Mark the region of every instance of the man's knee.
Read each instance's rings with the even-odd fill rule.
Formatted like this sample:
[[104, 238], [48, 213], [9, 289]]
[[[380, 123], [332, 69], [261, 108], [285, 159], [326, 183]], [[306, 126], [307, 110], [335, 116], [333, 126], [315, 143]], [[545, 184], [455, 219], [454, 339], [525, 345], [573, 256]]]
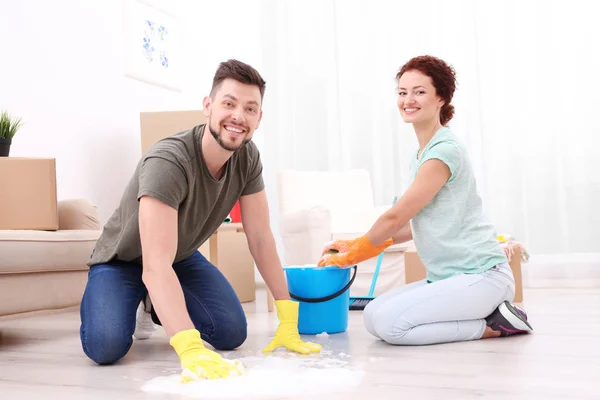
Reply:
[[111, 329], [110, 327], [98, 329], [87, 329], [82, 326], [81, 333], [81, 342], [84, 353], [93, 361], [101, 365], [105, 365], [114, 364], [126, 355], [130, 348], [133, 340], [131, 335], [126, 335], [124, 331], [116, 329]]
[[241, 346], [247, 338], [247, 321], [244, 315], [242, 318], [233, 319], [228, 321], [223, 321], [216, 327], [215, 331], [207, 341], [216, 349], [222, 351], [235, 349]]

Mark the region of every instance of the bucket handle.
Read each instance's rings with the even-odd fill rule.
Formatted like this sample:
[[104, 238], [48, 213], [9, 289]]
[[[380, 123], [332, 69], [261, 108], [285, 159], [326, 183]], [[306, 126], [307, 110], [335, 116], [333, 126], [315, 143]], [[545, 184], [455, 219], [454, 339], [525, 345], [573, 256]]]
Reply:
[[295, 295], [293, 293], [289, 292], [291, 298], [295, 300], [304, 302], [309, 303], [315, 303], [324, 302], [336, 298], [342, 294], [351, 286], [355, 279], [357, 272], [357, 266], [355, 265], [351, 268], [355, 269], [352, 277], [345, 287], [344, 287], [337, 292], [330, 295], [318, 298], [306, 298]]

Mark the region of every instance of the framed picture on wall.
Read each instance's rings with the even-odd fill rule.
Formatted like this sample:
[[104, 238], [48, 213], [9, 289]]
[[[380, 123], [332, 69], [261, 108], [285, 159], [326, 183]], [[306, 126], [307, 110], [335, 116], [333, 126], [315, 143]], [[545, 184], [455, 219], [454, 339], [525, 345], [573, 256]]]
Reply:
[[161, 3], [154, 0], [123, 0], [123, 56], [125, 75], [135, 79], [171, 90], [180, 91], [179, 72], [180, 65], [178, 27], [176, 17], [159, 7]]

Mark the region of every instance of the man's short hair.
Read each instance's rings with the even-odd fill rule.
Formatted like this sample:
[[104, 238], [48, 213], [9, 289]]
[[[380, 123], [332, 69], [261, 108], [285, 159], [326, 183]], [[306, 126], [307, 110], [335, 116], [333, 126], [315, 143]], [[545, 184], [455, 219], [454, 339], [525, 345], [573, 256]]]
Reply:
[[220, 63], [213, 79], [213, 83], [210, 94], [213, 98], [215, 92], [219, 87], [222, 82], [226, 79], [233, 79], [241, 83], [258, 86], [261, 94], [261, 100], [264, 96], [266, 83], [261, 76], [258, 71], [249, 65], [238, 60], [232, 59]]

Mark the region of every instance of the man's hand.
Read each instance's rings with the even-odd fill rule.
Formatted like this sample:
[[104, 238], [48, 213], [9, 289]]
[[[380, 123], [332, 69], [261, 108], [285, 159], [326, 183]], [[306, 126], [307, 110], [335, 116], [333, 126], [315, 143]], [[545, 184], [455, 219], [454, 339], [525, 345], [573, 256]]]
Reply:
[[[365, 235], [352, 240], [339, 240], [325, 246], [322, 257], [318, 262], [318, 266], [336, 266], [344, 268], [350, 267], [380, 254], [386, 248], [394, 243], [391, 237], [378, 246], [374, 246]], [[335, 254], [327, 254], [332, 252], [338, 252]]]
[[213, 379], [226, 378], [232, 376], [238, 376], [245, 373], [245, 367], [237, 360], [230, 360], [224, 359], [217, 353], [204, 347], [199, 331], [195, 329], [192, 329], [179, 332], [170, 339], [170, 343], [179, 355], [182, 369], [181, 378], [181, 382], [185, 383], [201, 379]]
[[303, 354], [308, 354], [311, 352], [321, 352], [322, 345], [309, 342], [303, 342], [298, 331], [298, 317], [299, 303], [291, 300], [277, 300], [275, 303], [280, 323], [276, 332], [275, 336], [269, 345], [262, 351], [267, 352], [271, 352], [277, 348], [283, 346], [289, 350]]

